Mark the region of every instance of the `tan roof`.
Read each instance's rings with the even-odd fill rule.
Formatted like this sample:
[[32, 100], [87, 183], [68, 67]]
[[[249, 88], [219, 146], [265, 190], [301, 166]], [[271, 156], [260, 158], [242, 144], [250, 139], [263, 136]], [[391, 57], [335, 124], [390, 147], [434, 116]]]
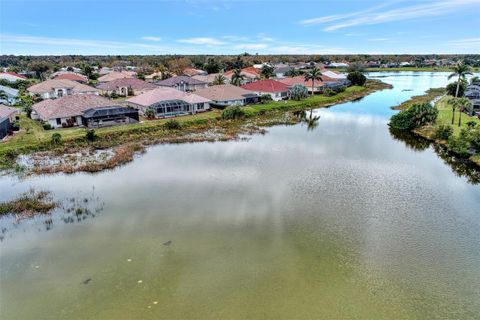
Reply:
[[39, 93], [39, 94], [53, 91], [53, 89], [58, 88], [64, 88], [71, 89], [75, 95], [75, 93], [81, 93], [98, 92], [98, 90], [94, 88], [84, 84], [75, 81], [64, 79], [50, 79], [52, 80], [47, 80], [40, 83], [34, 85], [28, 88], [28, 91], [32, 93]]
[[208, 83], [212, 83], [219, 74], [220, 73], [211, 73], [213, 74], [203, 75], [198, 75], [192, 76], [192, 78], [200, 81]]
[[238, 100], [245, 99], [245, 95], [250, 95], [254, 93], [237, 86], [227, 84], [225, 85], [221, 85], [213, 86], [195, 91], [195, 95], [196, 94], [211, 100], [217, 101]]
[[210, 100], [196, 94], [183, 92], [172, 88], [166, 87], [159, 87], [159, 88], [151, 90], [139, 95], [126, 100], [128, 102], [147, 107], [151, 105], [162, 101], [175, 100], [181, 100], [191, 104], [194, 103], [206, 103], [210, 102]]
[[[298, 77], [284, 78], [276, 80], [287, 85], [288, 86], [292, 86], [298, 84], [300, 84], [310, 88], [312, 87], [312, 82], [311, 80], [307, 81], [306, 82], [304, 76], [296, 76]], [[322, 81], [317, 80], [313, 83], [315, 87], [320, 87], [326, 84]], [[323, 78], [325, 77], [321, 76], [323, 80]]]
[[97, 95], [89, 94], [85, 94], [83, 95], [74, 95], [66, 96], [56, 99], [51, 99], [40, 102], [33, 105], [33, 110], [39, 115], [41, 119], [46, 120], [54, 118], [60, 118], [71, 117], [80, 115], [85, 111], [91, 108], [108, 107], [114, 106], [118, 104], [106, 98]]
[[136, 76], [136, 72], [130, 71], [126, 71], [122, 72], [112, 72], [98, 78], [98, 81], [101, 82], [107, 82], [119, 79], [128, 78], [132, 78]]
[[16, 113], [20, 110], [19, 109], [12, 107], [7, 106], [2, 104], [0, 104], [0, 119], [6, 118], [11, 116], [11, 115]]

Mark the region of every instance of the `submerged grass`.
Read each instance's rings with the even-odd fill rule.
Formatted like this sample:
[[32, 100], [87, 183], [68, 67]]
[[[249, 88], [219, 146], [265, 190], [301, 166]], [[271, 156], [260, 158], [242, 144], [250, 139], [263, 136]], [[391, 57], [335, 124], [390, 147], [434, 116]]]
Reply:
[[34, 189], [30, 189], [30, 190], [20, 195], [16, 198], [12, 200], [0, 203], [0, 215], [12, 214], [16, 214], [26, 216], [32, 216], [38, 214], [44, 214], [48, 213], [57, 207], [57, 203], [53, 201], [50, 193], [46, 191], [37, 191]]
[[[372, 92], [392, 87], [380, 81], [369, 80], [364, 87], [353, 86], [334, 96], [315, 95], [300, 101], [284, 101], [253, 105], [242, 108], [246, 116], [244, 119], [230, 120], [222, 119], [220, 110], [214, 109], [208, 112], [175, 118], [175, 128], [168, 119], [151, 120], [144, 120], [135, 124], [95, 129], [96, 141], [88, 141], [85, 137], [87, 131], [83, 128], [69, 128], [44, 131], [39, 122], [30, 119], [25, 116], [21, 116], [21, 131], [16, 134], [4, 143], [0, 143], [0, 170], [12, 170], [18, 167], [16, 160], [19, 155], [44, 152], [46, 156], [59, 156], [84, 150], [94, 150], [114, 148], [114, 156], [103, 162], [92, 162], [79, 165], [64, 164], [60, 165], [36, 168], [33, 173], [53, 173], [60, 172], [71, 173], [79, 171], [94, 172], [112, 168], [132, 160], [135, 154], [143, 151], [145, 146], [154, 144], [225, 140], [238, 138], [239, 134], [265, 132], [257, 126], [265, 126], [282, 123], [287, 124], [295, 123], [293, 117], [285, 116], [289, 112], [324, 107], [361, 98]], [[51, 134], [59, 132], [62, 137], [62, 144], [51, 144]]]

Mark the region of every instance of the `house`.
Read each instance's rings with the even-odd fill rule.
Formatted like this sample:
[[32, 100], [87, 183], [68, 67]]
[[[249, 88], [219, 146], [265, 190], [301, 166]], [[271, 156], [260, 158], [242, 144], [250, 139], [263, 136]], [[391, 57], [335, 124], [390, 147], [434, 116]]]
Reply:
[[17, 108], [10, 107], [3, 105], [0, 104], [0, 140], [7, 136], [9, 131], [10, 131], [11, 125], [15, 120], [15, 117], [18, 112]]
[[198, 69], [192, 68], [187, 68], [183, 70], [183, 75], [185, 75], [191, 77], [199, 75], [207, 75], [208, 73], [206, 71]]
[[[245, 76], [241, 84], [245, 84], [259, 80], [261, 77], [261, 72], [257, 69], [253, 67], [246, 67], [248, 68], [243, 68], [241, 71], [241, 75]], [[226, 72], [225, 71], [224, 75], [228, 82], [231, 82], [234, 72], [234, 70], [230, 70]]]
[[204, 89], [199, 89], [194, 93], [198, 95], [213, 101], [210, 103], [219, 107], [224, 107], [232, 105], [238, 105], [243, 106], [247, 104], [259, 102], [259, 98], [258, 94], [252, 92], [244, 89], [240, 87], [229, 84], [219, 85], [209, 87]]
[[330, 70], [324, 69], [322, 71], [321, 69], [322, 77], [323, 78], [328, 78], [323, 80], [327, 81], [342, 80], [343, 80], [347, 79], [347, 75], [340, 73], [335, 72]]
[[87, 94], [83, 95], [74, 95], [66, 96], [56, 99], [45, 100], [35, 104], [32, 107], [32, 119], [48, 122], [53, 128], [79, 126], [92, 127], [99, 127], [138, 122], [138, 111], [118, 104], [106, 98], [92, 94]]
[[115, 92], [118, 96], [138, 95], [152, 89], [159, 88], [156, 85], [136, 78], [124, 78], [102, 83], [101, 83], [95, 88], [99, 89], [101, 94], [107, 94], [109, 95]]
[[469, 99], [472, 104], [472, 108], [469, 111], [470, 114], [479, 113], [480, 115], [480, 84], [471, 84], [469, 85], [468, 85], [466, 90], [465, 93], [465, 97]]
[[0, 93], [3, 92], [6, 97], [7, 98], [1, 98], [0, 96], [0, 103], [11, 105], [13, 105], [17, 103], [19, 99], [18, 100], [18, 96], [19, 90], [9, 87], [0, 85]]
[[280, 66], [275, 68], [274, 70], [274, 74], [276, 78], [284, 78], [286, 73], [287, 73], [294, 69], [295, 68], [290, 66], [286, 65], [288, 66]]
[[119, 79], [128, 78], [132, 78], [136, 77], [136, 72], [132, 71], [124, 71], [120, 72], [114, 71], [109, 73], [108, 73], [98, 78], [98, 82], [107, 82]]
[[100, 76], [106, 75], [110, 73], [114, 72], [113, 68], [105, 67], [103, 67], [97, 70], [97, 71]]
[[329, 64], [325, 67], [330, 68], [348, 68], [349, 66], [349, 64], [347, 63], [339, 63], [333, 62]]
[[52, 79], [59, 80], [68, 80], [75, 81], [81, 83], [86, 83], [88, 82], [88, 78], [86, 76], [72, 72], [57, 72]]
[[168, 79], [163, 80], [155, 82], [156, 85], [164, 87], [169, 87], [174, 88], [181, 91], [188, 92], [197, 90], [198, 89], [205, 88], [209, 85], [207, 83], [193, 78], [188, 76], [175, 76]]
[[168, 87], [160, 87], [154, 90], [150, 90], [140, 95], [130, 98], [125, 101], [126, 104], [139, 110], [140, 114], [145, 115], [147, 110], [150, 109], [155, 110], [155, 117], [169, 117], [196, 113], [205, 111], [209, 109], [211, 101], [208, 99], [198, 95], [181, 91]]
[[285, 84], [281, 82], [274, 80], [269, 79], [265, 80], [261, 80], [249, 83], [241, 86], [241, 88], [251, 91], [261, 96], [262, 95], [267, 94], [271, 96], [274, 101], [278, 101], [288, 98], [288, 93], [289, 87]]
[[307, 88], [310, 93], [312, 92], [312, 85], [313, 83], [313, 91], [314, 93], [318, 93], [323, 92], [323, 91], [326, 87], [326, 83], [322, 81], [315, 81], [312, 83], [312, 81], [305, 81], [305, 80], [304, 76], [298, 76], [294, 77], [281, 79], [278, 79], [278, 81], [288, 86], [289, 89], [293, 87], [295, 85], [303, 85]]
[[161, 72], [155, 72], [149, 75], [145, 76], [146, 81], [152, 82], [154, 81], [161, 80], [163, 76], [163, 73]]
[[15, 82], [21, 80], [27, 80], [27, 78], [25, 76], [18, 74], [14, 72], [1, 72], [0, 74], [0, 78], [9, 82]]
[[215, 78], [221, 73], [211, 73], [213, 74], [201, 75], [192, 76], [192, 78], [206, 83], [209, 85], [213, 85], [212, 84], [215, 80]]
[[70, 95], [93, 94], [99, 95], [99, 90], [84, 84], [79, 83], [75, 81], [64, 79], [63, 80], [51, 79], [52, 80], [47, 80], [29, 87], [28, 90], [31, 95], [40, 95], [44, 99], [52, 99]]

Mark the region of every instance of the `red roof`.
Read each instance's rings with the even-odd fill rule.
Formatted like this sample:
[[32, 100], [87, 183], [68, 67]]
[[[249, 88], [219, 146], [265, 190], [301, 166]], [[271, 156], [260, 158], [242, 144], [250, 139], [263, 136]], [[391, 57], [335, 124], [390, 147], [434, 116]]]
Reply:
[[65, 74], [60, 74], [53, 79], [65, 79], [75, 81], [86, 82], [87, 80], [87, 78], [83, 76], [71, 73], [63, 73]]
[[283, 92], [288, 91], [288, 86], [285, 84], [278, 81], [273, 80], [269, 79], [270, 80], [261, 80], [249, 83], [241, 86], [241, 88], [252, 91], [261, 92]]
[[23, 79], [27, 79], [28, 78], [24, 76], [16, 73], [14, 72], [1, 72], [3, 73], [10, 74], [10, 75], [18, 77]]

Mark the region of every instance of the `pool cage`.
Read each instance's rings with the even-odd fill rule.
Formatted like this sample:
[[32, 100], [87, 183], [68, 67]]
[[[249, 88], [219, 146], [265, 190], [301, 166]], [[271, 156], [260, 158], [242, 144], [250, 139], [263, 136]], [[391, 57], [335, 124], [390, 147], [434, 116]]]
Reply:
[[166, 100], [168, 101], [163, 101], [153, 105], [148, 108], [155, 111], [156, 117], [165, 117], [183, 115], [188, 114], [193, 112], [193, 105], [190, 104], [182, 100]]
[[123, 124], [139, 122], [139, 118], [138, 111], [134, 109], [118, 106], [114, 106], [112, 107], [101, 108], [95, 109], [96, 108], [89, 109], [83, 113], [82, 118], [82, 122], [85, 127], [94, 128]]

